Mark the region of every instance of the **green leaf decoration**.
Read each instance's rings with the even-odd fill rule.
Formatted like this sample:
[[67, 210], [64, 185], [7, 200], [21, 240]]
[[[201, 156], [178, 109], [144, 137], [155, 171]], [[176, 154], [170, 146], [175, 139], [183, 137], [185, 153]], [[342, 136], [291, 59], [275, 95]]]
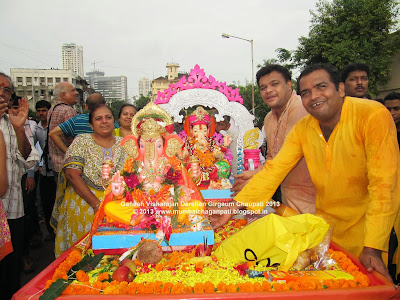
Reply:
[[62, 293], [71, 282], [70, 280], [66, 281], [63, 279], [58, 279], [53, 283], [52, 283], [48, 289], [39, 297], [39, 300], [52, 300], [56, 298], [62, 294]]
[[95, 269], [96, 267], [102, 259], [105, 253], [101, 253], [94, 256], [91, 256], [87, 255], [79, 262], [70, 269], [68, 273], [68, 278], [72, 278], [75, 279], [75, 273], [79, 271], [80, 270], [87, 272]]

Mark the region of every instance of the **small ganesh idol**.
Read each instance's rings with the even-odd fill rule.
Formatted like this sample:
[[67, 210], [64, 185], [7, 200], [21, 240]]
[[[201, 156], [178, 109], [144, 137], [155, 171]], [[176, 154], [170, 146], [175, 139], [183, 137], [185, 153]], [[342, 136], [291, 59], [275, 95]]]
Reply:
[[184, 155], [186, 158], [186, 167], [193, 180], [200, 189], [221, 189], [230, 188], [230, 184], [228, 179], [230, 174], [230, 164], [223, 156], [227, 151], [231, 141], [230, 137], [226, 135], [223, 140], [223, 144], [219, 146], [213, 135], [215, 131], [215, 120], [203, 107], [198, 106], [194, 112], [185, 119], [184, 130], [188, 136], [185, 141]]
[[[109, 200], [103, 208], [108, 222], [114, 222], [146, 229], [151, 229], [155, 230], [159, 239], [168, 239], [172, 229], [172, 224], [191, 226], [195, 229], [199, 228], [198, 224], [204, 219], [203, 201], [199, 191], [180, 161], [175, 155], [181, 154], [183, 143], [179, 136], [170, 133], [173, 129], [173, 122], [168, 113], [153, 103], [149, 103], [135, 115], [132, 121], [132, 128], [133, 136], [126, 136], [121, 143], [129, 155], [122, 170], [118, 172], [112, 177], [109, 190], [113, 195], [105, 198]], [[185, 208], [190, 207], [190, 212]]]

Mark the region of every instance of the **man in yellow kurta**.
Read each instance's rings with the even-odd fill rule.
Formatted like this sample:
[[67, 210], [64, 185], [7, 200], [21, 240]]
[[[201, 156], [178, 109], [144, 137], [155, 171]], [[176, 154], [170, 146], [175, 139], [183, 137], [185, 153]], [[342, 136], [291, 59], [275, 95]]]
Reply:
[[[298, 78], [298, 89], [304, 106], [310, 115], [299, 121], [293, 128], [277, 156], [272, 160], [267, 162], [263, 170], [256, 174], [234, 199], [238, 208], [242, 204], [253, 210], [262, 209], [264, 204], [270, 199], [277, 187], [303, 156], [306, 160], [309, 171], [317, 193], [316, 200], [316, 213], [334, 223], [333, 240], [360, 258], [363, 265], [370, 271], [374, 269], [390, 279], [388, 272], [381, 259], [381, 252], [388, 249], [389, 235], [399, 208], [400, 185], [399, 168], [400, 161], [395, 126], [390, 114], [384, 106], [377, 102], [348, 97], [344, 98], [344, 86], [336, 69], [329, 65], [321, 64], [307, 67]], [[230, 215], [224, 215], [213, 220], [213, 226], [218, 227], [229, 220]]]

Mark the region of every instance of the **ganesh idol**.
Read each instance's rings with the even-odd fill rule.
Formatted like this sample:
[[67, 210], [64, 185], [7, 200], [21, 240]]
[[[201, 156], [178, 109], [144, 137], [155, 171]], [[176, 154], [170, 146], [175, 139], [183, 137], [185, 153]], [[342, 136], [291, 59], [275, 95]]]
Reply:
[[203, 107], [198, 106], [193, 113], [186, 117], [184, 125], [184, 129], [187, 135], [183, 154], [186, 160], [186, 167], [193, 180], [197, 185], [199, 189], [223, 189], [231, 187], [228, 179], [230, 174], [230, 166], [229, 161], [224, 157], [232, 140], [229, 135], [224, 136], [220, 146], [214, 136], [215, 128], [215, 120]]
[[193, 230], [199, 229], [199, 223], [205, 219], [203, 201], [201, 195], [188, 173], [177, 156], [182, 156], [183, 142], [179, 136], [172, 134], [173, 128], [173, 121], [166, 111], [153, 103], [149, 103], [133, 117], [131, 128], [133, 135], [125, 137], [122, 141], [122, 145], [129, 154], [123, 169], [113, 175], [107, 190], [108, 194], [102, 206], [108, 223], [119, 224], [139, 228], [156, 230], [157, 239], [169, 238], [173, 225], [180, 226], [193, 227]]

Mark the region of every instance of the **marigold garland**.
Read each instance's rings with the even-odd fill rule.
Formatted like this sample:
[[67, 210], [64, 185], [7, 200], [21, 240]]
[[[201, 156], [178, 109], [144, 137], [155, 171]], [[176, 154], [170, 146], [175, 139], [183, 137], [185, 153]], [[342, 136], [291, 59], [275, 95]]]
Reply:
[[[331, 288], [366, 287], [370, 285], [368, 276], [360, 271], [358, 267], [342, 252], [329, 249], [329, 254], [337, 263], [339, 268], [353, 275], [354, 280], [347, 280], [343, 279], [322, 281], [307, 279], [284, 283], [280, 282], [270, 282], [262, 278], [249, 278], [245, 276], [240, 276], [238, 272], [233, 269], [234, 264], [227, 261], [218, 259], [213, 256], [204, 261], [195, 256], [196, 248], [189, 252], [183, 252], [177, 251], [165, 254], [163, 259], [156, 265], [143, 264], [136, 259], [137, 271], [135, 281], [130, 283], [113, 281], [109, 282], [111, 276], [108, 272], [98, 273], [93, 281], [90, 274], [80, 270], [76, 274], [76, 280], [64, 290], [63, 295], [103, 294], [111, 295], [126, 294], [183, 294], [253, 292], [312, 290]], [[59, 278], [68, 279], [67, 274], [70, 268], [82, 259], [81, 253], [74, 249], [65, 260], [59, 266], [54, 273], [52, 279], [46, 283], [46, 289]], [[221, 241], [241, 229], [247, 222], [242, 219], [233, 219], [225, 226], [215, 231], [215, 240]], [[114, 260], [105, 262], [111, 264], [114, 270], [118, 263], [117, 256]], [[246, 267], [258, 268], [249, 263]], [[104, 262], [101, 267], [105, 267]]]

